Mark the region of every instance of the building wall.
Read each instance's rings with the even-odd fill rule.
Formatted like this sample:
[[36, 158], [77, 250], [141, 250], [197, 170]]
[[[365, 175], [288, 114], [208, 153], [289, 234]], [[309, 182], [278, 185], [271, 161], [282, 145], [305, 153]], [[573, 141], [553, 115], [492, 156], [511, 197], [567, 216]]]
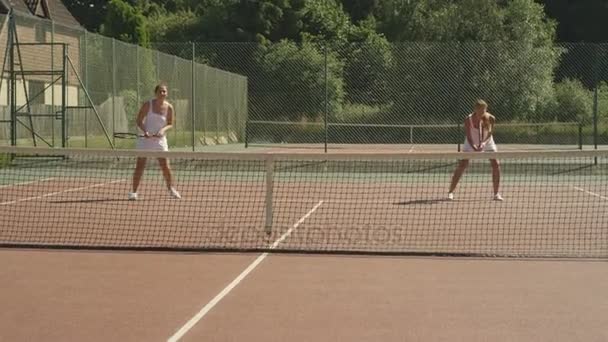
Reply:
[[[33, 22], [17, 19], [17, 36], [20, 44], [27, 43], [67, 43], [67, 53], [76, 71], [80, 72], [80, 37], [84, 31], [75, 29], [71, 30], [55, 24], [54, 35], [52, 26], [49, 21], [37, 20]], [[19, 45], [21, 61], [15, 60], [17, 69], [46, 71], [63, 69], [63, 49], [61, 45]], [[35, 75], [26, 75], [25, 80], [30, 100], [38, 104], [61, 105], [61, 85], [60, 80], [51, 87], [48, 87], [59, 76]], [[68, 93], [67, 97], [68, 105], [78, 105], [78, 95], [79, 83], [74, 71], [70, 66], [66, 65], [68, 72]], [[7, 46], [8, 29], [5, 23], [0, 34], [0, 53], [3, 61]], [[17, 96], [17, 105], [25, 104], [25, 92], [22, 81], [19, 75], [19, 83], [16, 90]], [[0, 86], [0, 105], [7, 105], [6, 89], [8, 84], [4, 79]], [[42, 96], [32, 100], [32, 96], [47, 87]], [[8, 59], [5, 68], [9, 68]], [[20, 56], [16, 52], [15, 57]]]

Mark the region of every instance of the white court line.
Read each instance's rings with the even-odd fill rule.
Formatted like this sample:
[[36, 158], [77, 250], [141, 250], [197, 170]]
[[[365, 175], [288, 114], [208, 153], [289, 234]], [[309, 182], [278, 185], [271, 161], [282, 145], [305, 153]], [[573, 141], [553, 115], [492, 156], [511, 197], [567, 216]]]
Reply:
[[46, 178], [39, 180], [30, 181], [17, 183], [11, 184], [0, 185], [0, 188], [4, 188], [16, 186], [27, 185], [39, 182], [43, 182], [48, 181], [54, 179], [54, 177], [49, 177], [51, 178]]
[[[266, 252], [259, 256], [240, 274], [216, 296], [208, 303], [193, 317], [171, 337], [166, 341], [171, 342], [176, 342], [181, 338], [195, 325], [216, 305], [229, 293], [250, 273], [270, 254]], [[270, 249], [274, 249], [290, 235], [302, 223], [315, 211], [324, 203], [321, 199], [316, 205], [270, 246]]]
[[590, 191], [584, 189], [579, 187], [572, 186], [575, 190], [586, 193], [593, 196], [606, 200], [608, 200], [608, 197], [600, 195]]
[[43, 198], [52, 196], [60, 194], [83, 190], [86, 189], [93, 188], [125, 181], [124, 179], [119, 179], [121, 180], [116, 180], [109, 182], [100, 183], [77, 188], [68, 189], [52, 193], [45, 194], [38, 196], [26, 198], [10, 201], [5, 202], [1, 202], [0, 205], [6, 205], [11, 204]]

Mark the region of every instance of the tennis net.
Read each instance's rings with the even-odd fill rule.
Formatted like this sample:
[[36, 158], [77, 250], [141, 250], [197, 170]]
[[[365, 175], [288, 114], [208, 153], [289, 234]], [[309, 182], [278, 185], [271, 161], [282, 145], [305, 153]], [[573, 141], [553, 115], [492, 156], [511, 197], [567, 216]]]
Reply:
[[[589, 151], [385, 154], [379, 153], [207, 153], [47, 149], [16, 147], [0, 147], [2, 158], [0, 162], [0, 245], [6, 247], [100, 248], [123, 249], [330, 252], [346, 253], [608, 258], [608, 151]], [[135, 161], [140, 157], [148, 158], [137, 201], [128, 201]], [[170, 159], [176, 188], [181, 192], [182, 199], [173, 199], [169, 194], [156, 158]], [[447, 191], [455, 166], [464, 158], [471, 161], [457, 188], [453, 202], [447, 199]], [[493, 201], [491, 157], [501, 162], [500, 191], [506, 200]]]

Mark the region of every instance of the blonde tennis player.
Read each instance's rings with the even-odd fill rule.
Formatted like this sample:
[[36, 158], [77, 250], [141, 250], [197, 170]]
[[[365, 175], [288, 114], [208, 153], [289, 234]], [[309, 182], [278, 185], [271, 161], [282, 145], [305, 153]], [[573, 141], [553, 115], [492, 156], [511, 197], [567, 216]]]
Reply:
[[[464, 122], [466, 134], [464, 146], [464, 152], [496, 152], [497, 148], [493, 136], [493, 132], [496, 118], [486, 110], [488, 106], [486, 102], [482, 100], [477, 100], [475, 104], [473, 113], [469, 114]], [[464, 159], [459, 161], [458, 165], [453, 174], [448, 193], [448, 199], [453, 200], [455, 190], [461, 177], [469, 164], [469, 159]], [[494, 195], [493, 199], [502, 202], [503, 198], [499, 192], [500, 178], [500, 165], [498, 160], [494, 159], [490, 159], [492, 170], [492, 179]]]
[[[168, 151], [168, 145], [166, 136], [166, 132], [173, 127], [173, 123], [175, 119], [175, 113], [172, 105], [166, 101], [168, 93], [168, 87], [164, 84], [160, 84], [155, 87], [155, 98], [144, 103], [141, 107], [138, 113], [136, 123], [142, 134], [140, 136], [137, 141], [137, 149], [159, 151]], [[181, 199], [181, 196], [174, 186], [172, 172], [167, 158], [157, 158], [162, 171], [170, 196], [177, 199]], [[136, 166], [133, 176], [132, 191], [128, 195], [128, 200], [136, 200], [138, 197], [137, 191], [143, 174], [146, 163], [146, 158], [137, 158]]]

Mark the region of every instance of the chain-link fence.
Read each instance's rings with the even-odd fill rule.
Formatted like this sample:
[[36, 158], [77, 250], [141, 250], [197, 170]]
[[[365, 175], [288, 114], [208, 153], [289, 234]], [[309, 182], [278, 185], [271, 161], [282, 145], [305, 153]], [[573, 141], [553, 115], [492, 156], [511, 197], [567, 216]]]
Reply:
[[[132, 147], [133, 142], [114, 138], [113, 132], [135, 132], [135, 116], [142, 102], [152, 97], [153, 86], [161, 80], [169, 83], [170, 99], [177, 111], [176, 127], [169, 134], [171, 147], [193, 148], [210, 144], [237, 142], [246, 145], [274, 144], [317, 147], [339, 145], [380, 147], [385, 144], [408, 144], [422, 149], [436, 147], [455, 149], [464, 141], [463, 122], [476, 98], [485, 98], [497, 120], [495, 135], [499, 145], [523, 149], [542, 148], [576, 148], [608, 144], [608, 44], [557, 44], [553, 46], [538, 46], [525, 42], [491, 43], [391, 43], [381, 40], [345, 44], [280, 42], [271, 44], [243, 43], [155, 43], [152, 49], [146, 49], [74, 28], [64, 27], [42, 19], [16, 16], [16, 26], [20, 42], [66, 43], [74, 71], [67, 78], [67, 124], [68, 146], [109, 147], [108, 139], [119, 147]], [[62, 132], [57, 113], [63, 89], [49, 78], [31, 76], [18, 81], [15, 88], [17, 105], [23, 106], [27, 95], [42, 93], [21, 118], [17, 135], [20, 144], [29, 144], [35, 139], [28, 125], [55, 146]], [[56, 48], [24, 47], [21, 69], [31, 60], [31, 68], [46, 69], [63, 68], [61, 54]], [[8, 87], [5, 79], [0, 87], [1, 141], [9, 141]], [[6, 63], [7, 19], [1, 16], [0, 55]], [[86, 105], [88, 93], [97, 110], [76, 107]]]
[[347, 144], [376, 147], [380, 144], [399, 144], [418, 145], [420, 149], [437, 147], [449, 149], [458, 148], [464, 139], [463, 121], [476, 99], [483, 98], [490, 104], [489, 111], [497, 117], [495, 136], [500, 145], [519, 149], [580, 148], [595, 144], [608, 144], [608, 89], [607, 82], [608, 46], [599, 44], [559, 44], [552, 46], [537, 46], [527, 43], [390, 43], [374, 42], [331, 45], [283, 42], [268, 45], [237, 43], [155, 44], [158, 50], [184, 57], [191, 56], [199, 62], [246, 76], [249, 80], [248, 117], [245, 135], [247, 145], [274, 144], [317, 147]]
[[[134, 148], [134, 140], [119, 139], [115, 133], [137, 133], [135, 118], [141, 104], [154, 96], [153, 91], [156, 84], [163, 81], [169, 85], [169, 100], [174, 106], [176, 113], [175, 127], [167, 134], [171, 148], [194, 149], [201, 145], [244, 142], [245, 123], [247, 115], [247, 77], [197, 62], [191, 56], [181, 57], [151, 49], [147, 49], [88, 32], [81, 28], [65, 27], [44, 19], [14, 14], [16, 36], [13, 45], [15, 61], [10, 63], [9, 16], [0, 16], [0, 56], [4, 62], [4, 75], [0, 91], [0, 141], [6, 144], [11, 142], [11, 92], [18, 108], [16, 118], [16, 141], [18, 145], [59, 146], [64, 135], [68, 147], [90, 147], [107, 148], [113, 145], [119, 148]], [[17, 76], [17, 83], [13, 90], [9, 87], [8, 76], [12, 65]], [[53, 43], [65, 43], [68, 57], [64, 66], [62, 46]], [[66, 89], [65, 116], [61, 115], [63, 90]], [[65, 70], [65, 77], [50, 73]], [[65, 124], [65, 133], [61, 128]]]

